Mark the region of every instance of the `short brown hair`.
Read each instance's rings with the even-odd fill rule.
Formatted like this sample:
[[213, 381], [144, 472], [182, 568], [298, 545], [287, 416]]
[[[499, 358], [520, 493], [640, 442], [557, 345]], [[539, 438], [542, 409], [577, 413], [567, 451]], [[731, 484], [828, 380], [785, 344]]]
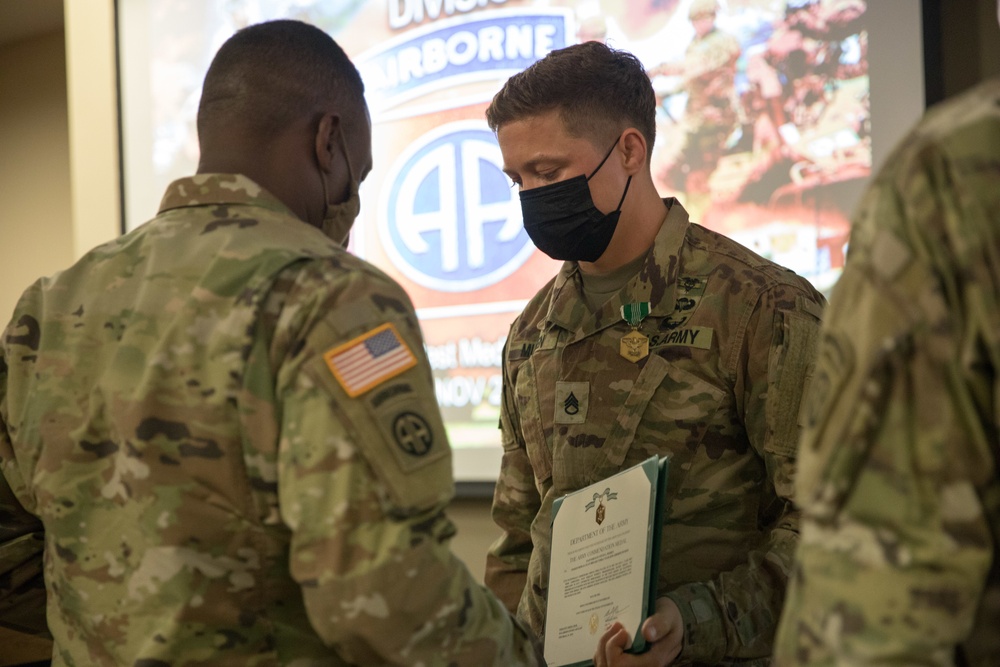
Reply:
[[641, 62], [629, 52], [613, 49], [600, 42], [585, 42], [554, 51], [508, 80], [494, 97], [486, 112], [487, 122], [494, 132], [507, 123], [554, 110], [558, 110], [570, 133], [587, 139], [601, 147], [630, 126], [642, 132], [651, 153], [655, 137], [655, 97], [650, 80]]

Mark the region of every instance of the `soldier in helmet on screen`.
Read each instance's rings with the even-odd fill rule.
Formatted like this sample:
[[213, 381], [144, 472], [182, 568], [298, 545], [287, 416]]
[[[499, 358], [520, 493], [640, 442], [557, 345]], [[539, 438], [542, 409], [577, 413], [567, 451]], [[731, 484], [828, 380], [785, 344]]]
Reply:
[[736, 108], [735, 74], [741, 48], [735, 37], [719, 29], [716, 24], [718, 9], [717, 0], [694, 0], [689, 9], [689, 17], [696, 34], [685, 53], [684, 62], [663, 64], [650, 71], [650, 77], [679, 75], [682, 80], [681, 88], [688, 96], [682, 123], [684, 136], [672, 159], [662, 166], [663, 181], [685, 191], [703, 192], [708, 190], [707, 181], [720, 157], [724, 154], [729, 139], [739, 124]]
[[201, 158], [197, 175], [172, 182], [153, 221], [92, 251], [63, 273], [38, 281], [23, 295], [0, 343], [0, 626], [52, 635], [55, 665], [89, 665], [538, 665], [532, 639], [448, 550], [455, 528], [443, 512], [453, 493], [451, 459], [413, 306], [398, 284], [342, 248], [359, 209], [358, 185], [372, 167], [371, 130], [360, 75], [337, 44], [323, 31], [298, 21], [276, 21], [243, 28], [221, 47], [206, 75], [198, 116]]

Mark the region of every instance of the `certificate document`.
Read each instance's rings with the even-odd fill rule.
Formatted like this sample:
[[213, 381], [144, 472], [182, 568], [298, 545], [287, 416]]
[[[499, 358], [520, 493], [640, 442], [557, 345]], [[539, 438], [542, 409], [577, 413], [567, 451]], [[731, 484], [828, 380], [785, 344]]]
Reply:
[[654, 456], [643, 463], [556, 500], [553, 506], [552, 541], [544, 647], [544, 655], [549, 667], [590, 665], [600, 637], [613, 622], [620, 621], [633, 637], [632, 652], [640, 652], [646, 644], [640, 632], [642, 622], [654, 609], [662, 515], [662, 500], [669, 459]]

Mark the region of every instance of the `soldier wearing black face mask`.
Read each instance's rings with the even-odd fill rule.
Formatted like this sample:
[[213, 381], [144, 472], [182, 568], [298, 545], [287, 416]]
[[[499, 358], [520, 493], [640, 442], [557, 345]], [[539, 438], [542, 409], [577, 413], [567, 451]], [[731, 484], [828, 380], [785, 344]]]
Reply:
[[[655, 455], [671, 457], [659, 569], [657, 612], [641, 628], [651, 648], [643, 664], [767, 664], [798, 537], [798, 515], [792, 499], [800, 398], [804, 393], [824, 299], [808, 282], [726, 238], [691, 223], [677, 199], [662, 199], [654, 186], [648, 165], [655, 134], [653, 89], [640, 62], [631, 55], [591, 41], [554, 52], [508, 81], [487, 110], [487, 120], [497, 133], [506, 172], [519, 187], [525, 228], [539, 250], [566, 262], [559, 274], [532, 299], [511, 327], [503, 362], [504, 386], [501, 419], [504, 460], [492, 511], [503, 533], [488, 555], [487, 584], [540, 636], [544, 633], [552, 500]], [[629, 637], [618, 625], [594, 634], [596, 665], [618, 664]]]
[[522, 191], [520, 195], [524, 224], [526, 231], [536, 247], [555, 259], [563, 260], [593, 262], [600, 258], [607, 248], [614, 234], [631, 180], [631, 175], [615, 211], [604, 214], [594, 205], [588, 184], [609, 158], [617, 145], [617, 141], [598, 166], [589, 176], [580, 175], [550, 185]]

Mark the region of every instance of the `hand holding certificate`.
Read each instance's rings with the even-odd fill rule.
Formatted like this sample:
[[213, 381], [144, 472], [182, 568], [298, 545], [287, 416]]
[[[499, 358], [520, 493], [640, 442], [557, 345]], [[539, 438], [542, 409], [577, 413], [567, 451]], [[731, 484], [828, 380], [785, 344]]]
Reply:
[[669, 460], [652, 457], [643, 463], [556, 500], [553, 509], [552, 542], [544, 647], [544, 654], [549, 667], [589, 665], [600, 636], [617, 620], [636, 638], [629, 651], [640, 652], [646, 644], [639, 630], [644, 619], [654, 611], [662, 511], [662, 499]]

